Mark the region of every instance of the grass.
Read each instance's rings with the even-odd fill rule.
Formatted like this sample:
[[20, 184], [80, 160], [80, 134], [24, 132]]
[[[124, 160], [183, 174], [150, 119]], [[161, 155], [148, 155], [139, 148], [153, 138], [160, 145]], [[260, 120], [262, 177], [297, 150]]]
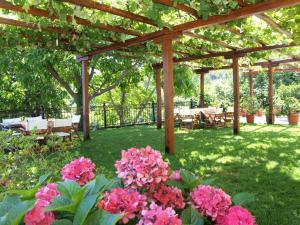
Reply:
[[[241, 136], [232, 136], [230, 128], [186, 131], [176, 130], [176, 156], [163, 156], [170, 161], [172, 169], [185, 168], [194, 172], [205, 178], [211, 177], [216, 179], [214, 185], [222, 188], [231, 195], [243, 191], [254, 193], [257, 200], [248, 207], [256, 217], [258, 225], [300, 225], [300, 215], [300, 127], [255, 125], [243, 125], [241, 129]], [[103, 130], [92, 133], [92, 140], [82, 144], [81, 154], [92, 159], [96, 163], [100, 173], [114, 175], [114, 161], [120, 158], [120, 150], [135, 146], [140, 147], [150, 145], [159, 150], [163, 150], [163, 130], [157, 130], [153, 127], [135, 127]]]

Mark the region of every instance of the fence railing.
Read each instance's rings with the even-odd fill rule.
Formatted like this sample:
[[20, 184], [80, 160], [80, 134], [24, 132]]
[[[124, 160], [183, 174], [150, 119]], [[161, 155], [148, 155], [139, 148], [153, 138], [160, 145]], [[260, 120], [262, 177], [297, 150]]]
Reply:
[[[115, 107], [110, 104], [104, 103], [101, 105], [94, 105], [90, 106], [90, 125], [92, 129], [98, 129], [120, 127], [136, 125], [148, 124], [152, 124], [156, 122], [156, 118], [157, 104], [154, 102], [143, 104], [133, 104], [127, 105], [123, 108], [119, 107], [121, 106]], [[70, 117], [74, 114], [76, 114], [76, 107], [71, 107], [67, 109], [56, 110], [51, 109], [39, 110], [34, 112], [22, 111], [0, 111], [0, 122], [4, 118], [29, 117], [42, 115], [45, 119], [52, 118], [66, 118]], [[175, 102], [174, 105], [175, 108], [194, 108], [197, 104], [196, 102], [191, 100], [192, 101]], [[162, 112], [164, 116], [164, 107], [162, 107]]]

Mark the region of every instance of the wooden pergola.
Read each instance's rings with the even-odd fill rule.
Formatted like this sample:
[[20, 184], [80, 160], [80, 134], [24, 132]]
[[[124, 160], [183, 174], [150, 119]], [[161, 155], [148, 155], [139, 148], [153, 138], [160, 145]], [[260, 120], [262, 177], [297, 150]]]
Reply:
[[[300, 60], [296, 54], [282, 53], [281, 49], [298, 49], [298, 45], [293, 40], [293, 35], [264, 12], [277, 10], [288, 7], [295, 7], [300, 4], [300, 0], [268, 0], [255, 4], [249, 4], [242, 0], [237, 0], [239, 7], [225, 14], [213, 15], [204, 20], [193, 7], [183, 4], [173, 4], [172, 0], [153, 0], [154, 4], [161, 4], [183, 13], [189, 17], [189, 21], [175, 25], [171, 28], [159, 28], [155, 21], [142, 15], [91, 0], [64, 0], [61, 4], [68, 4], [90, 10], [98, 11], [136, 22], [152, 27], [155, 31], [147, 33], [114, 25], [94, 23], [87, 19], [66, 15], [65, 23], [72, 25], [74, 21], [84, 27], [126, 35], [127, 39], [121, 42], [108, 38], [104, 41], [111, 44], [103, 45], [94, 44], [93, 48], [76, 58], [82, 65], [83, 114], [83, 128], [85, 141], [90, 138], [89, 127], [89, 82], [88, 73], [90, 60], [97, 55], [113, 51], [124, 52], [134, 54], [129, 47], [145, 48], [145, 43], [152, 41], [161, 47], [161, 53], [162, 61], [153, 65], [156, 75], [157, 105], [157, 129], [162, 127], [161, 72], [163, 72], [164, 89], [165, 125], [165, 152], [175, 154], [174, 137], [174, 84], [173, 69], [174, 63], [191, 63], [214, 58], [224, 63], [222, 56], [225, 60], [231, 60], [230, 65], [224, 65], [220, 67], [216, 66], [195, 68], [195, 72], [200, 75], [200, 106], [204, 107], [204, 84], [205, 74], [212, 70], [223, 69], [231, 69], [233, 74], [234, 108], [234, 115], [233, 134], [240, 134], [240, 67], [249, 70], [245, 74], [249, 76], [250, 94], [253, 95], [253, 84], [252, 77], [258, 73], [250, 68], [259, 66], [267, 68], [269, 80], [269, 114], [273, 115], [273, 73], [278, 71], [299, 71], [299, 67], [290, 65]], [[276, 33], [283, 35], [290, 41], [280, 44], [274, 44], [270, 45], [264, 41], [243, 33], [240, 29], [226, 25], [229, 22], [243, 19], [254, 15], [266, 23]], [[255, 46], [240, 48], [231, 43], [208, 37], [193, 30], [208, 28], [214, 26], [243, 38]], [[41, 27], [34, 23], [0, 16], [0, 24], [53, 33], [71, 35], [80, 35], [76, 30], [70, 29], [66, 30], [56, 26], [47, 26]], [[8, 1], [0, 0], [0, 8], [16, 13], [23, 13], [34, 17], [45, 18], [51, 21], [61, 20], [58, 16], [53, 14], [48, 10], [35, 7], [25, 9], [20, 5], [16, 5]], [[184, 51], [172, 48], [175, 42], [178, 46], [197, 48], [197, 46], [191, 46], [181, 41], [183, 37], [204, 41], [227, 50], [223, 51], [217, 51], [201, 47], [202, 54], [190, 54]], [[239, 65], [239, 59], [251, 54], [263, 51], [273, 51], [285, 56], [285, 59], [264, 61], [249, 65]], [[289, 65], [287, 68], [276, 68], [282, 64]], [[63, 41], [67, 45], [69, 41], [66, 37]], [[30, 36], [22, 35], [22, 38], [31, 38]]]

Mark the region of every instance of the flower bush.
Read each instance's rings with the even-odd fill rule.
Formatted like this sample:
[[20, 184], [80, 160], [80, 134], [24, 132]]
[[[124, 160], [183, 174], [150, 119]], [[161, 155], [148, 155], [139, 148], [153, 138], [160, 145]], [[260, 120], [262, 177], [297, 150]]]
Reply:
[[[239, 193], [231, 197], [222, 190], [209, 185], [211, 180], [202, 181], [194, 174], [183, 169], [171, 172], [169, 164], [163, 160], [162, 155], [157, 151], [149, 147], [138, 149], [132, 148], [127, 151], [122, 151], [122, 158], [115, 165], [118, 178], [108, 179], [103, 175], [95, 175], [95, 166], [91, 160], [81, 157], [65, 165], [61, 171], [61, 178], [54, 183], [52, 178], [45, 176], [41, 177], [38, 184], [32, 189], [11, 191], [6, 192], [0, 204], [0, 208], [5, 210], [0, 214], [0, 220], [7, 224], [44, 225], [54, 224], [59, 225], [113, 225], [117, 224], [140, 225], [180, 225], [184, 224], [225, 225], [255, 225], [255, 220], [251, 213], [240, 205], [249, 204], [253, 199], [253, 195], [246, 193]], [[48, 179], [53, 182], [41, 187]]]

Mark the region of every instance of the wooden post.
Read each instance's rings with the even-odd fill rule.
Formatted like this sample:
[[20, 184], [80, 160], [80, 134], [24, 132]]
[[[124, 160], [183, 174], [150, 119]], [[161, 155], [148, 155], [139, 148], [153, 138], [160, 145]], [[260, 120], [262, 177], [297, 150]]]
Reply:
[[251, 74], [249, 74], [249, 88], [250, 96], [252, 97], [254, 94], [253, 77], [253, 75]]
[[204, 88], [205, 74], [203, 71], [200, 75], [200, 100], [199, 104], [200, 108], [204, 108], [205, 107], [204, 100]]
[[163, 63], [164, 86], [164, 92], [165, 114], [165, 152], [168, 153], [173, 154], [175, 153], [174, 138], [174, 89], [173, 66], [173, 57], [172, 38], [167, 36], [165, 37], [164, 37], [162, 41]]
[[271, 61], [268, 65], [268, 95], [269, 107], [269, 111], [268, 124], [274, 124], [274, 118], [273, 113], [274, 115], [273, 108], [273, 69]]
[[232, 57], [233, 65], [233, 80], [234, 104], [234, 115], [233, 128], [233, 132], [236, 136], [237, 135], [240, 133], [240, 116], [239, 118], [240, 112], [240, 78], [239, 71], [238, 56], [237, 54], [233, 54], [233, 59]]
[[157, 129], [161, 129], [162, 125], [162, 105], [161, 88], [161, 68], [155, 68], [156, 76], [156, 87], [157, 103], [157, 115], [156, 119], [157, 123]]
[[83, 60], [82, 63], [82, 89], [83, 107], [83, 124], [84, 140], [86, 140], [90, 139], [89, 126], [89, 72], [88, 74], [89, 61], [87, 60]]

